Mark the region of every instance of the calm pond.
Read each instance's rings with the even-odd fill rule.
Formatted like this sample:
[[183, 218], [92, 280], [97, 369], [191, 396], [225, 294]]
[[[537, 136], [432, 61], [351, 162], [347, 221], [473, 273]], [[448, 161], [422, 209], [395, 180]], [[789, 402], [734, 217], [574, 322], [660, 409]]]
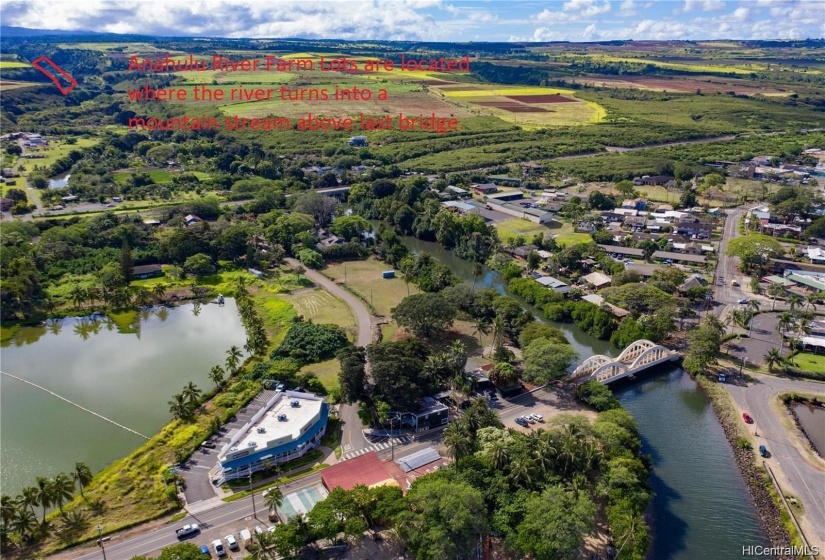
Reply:
[[[651, 482], [655, 495], [648, 512], [653, 541], [647, 557], [652, 560], [713, 560], [741, 557], [743, 545], [769, 545], [728, 443], [709, 400], [691, 377], [676, 365], [640, 375], [637, 380], [612, 387], [617, 397], [636, 420], [642, 440], [643, 452], [651, 456], [653, 466]], [[572, 324], [550, 322], [543, 319], [539, 310], [521, 302], [542, 321], [560, 328], [580, 354], [580, 361], [594, 354], [618, 355], [620, 350], [608, 342], [595, 339]], [[472, 265], [437, 244], [407, 237], [402, 240], [413, 252], [426, 252], [447, 266], [463, 281], [473, 283]], [[497, 272], [485, 268], [476, 283], [505, 293], [506, 284]]]
[[[158, 308], [144, 313], [135, 333], [121, 333], [109, 319], [70, 318], [42, 327], [22, 328], [2, 349], [2, 371], [39, 385], [69, 400], [151, 438], [170, 418], [167, 401], [191, 380], [203, 390], [212, 387], [207, 375], [213, 365], [224, 363], [226, 350], [233, 345], [242, 348], [246, 338], [234, 300], [228, 298], [224, 306], [187, 304], [172, 308]], [[24, 486], [33, 484], [36, 476], [51, 476], [72, 469], [76, 461], [86, 462], [94, 471], [127, 454], [144, 442], [142, 438], [79, 409], [41, 390], [2, 374], [0, 382], [0, 443], [2, 447], [2, 469], [0, 477], [3, 493], [14, 495]]]
[[798, 404], [793, 408], [801, 425], [804, 429], [813, 446], [821, 456], [825, 456], [825, 409], [802, 404]]
[[48, 188], [51, 189], [62, 188], [67, 186], [71, 173], [64, 173], [51, 178], [48, 182]]

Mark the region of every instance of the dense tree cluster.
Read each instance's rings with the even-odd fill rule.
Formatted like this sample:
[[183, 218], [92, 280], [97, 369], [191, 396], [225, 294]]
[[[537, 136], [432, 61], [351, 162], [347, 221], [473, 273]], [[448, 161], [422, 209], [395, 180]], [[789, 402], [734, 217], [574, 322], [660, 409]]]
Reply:
[[337, 352], [349, 344], [346, 334], [340, 326], [332, 324], [319, 324], [297, 318], [290, 325], [284, 338], [277, 348], [272, 351], [270, 355], [271, 359], [290, 357], [311, 363], [333, 358]]

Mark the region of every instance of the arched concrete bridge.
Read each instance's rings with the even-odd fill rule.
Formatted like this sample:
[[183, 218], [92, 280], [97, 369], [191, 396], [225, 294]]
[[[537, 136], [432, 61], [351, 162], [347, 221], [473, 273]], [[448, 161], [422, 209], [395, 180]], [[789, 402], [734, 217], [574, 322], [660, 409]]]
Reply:
[[578, 366], [572, 374], [571, 379], [584, 381], [595, 380], [605, 384], [626, 377], [631, 376], [640, 371], [668, 361], [676, 361], [679, 357], [679, 353], [647, 340], [638, 340], [629, 346], [616, 358], [600, 355], [595, 355], [588, 358]]

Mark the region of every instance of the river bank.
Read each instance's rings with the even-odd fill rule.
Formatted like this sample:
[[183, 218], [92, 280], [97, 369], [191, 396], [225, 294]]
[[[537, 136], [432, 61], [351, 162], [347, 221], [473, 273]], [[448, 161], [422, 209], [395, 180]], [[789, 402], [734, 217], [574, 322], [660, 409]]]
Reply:
[[[784, 510], [779, 497], [772, 494], [770, 477], [764, 469], [758, 465], [755, 453], [750, 443], [747, 447], [739, 444], [743, 441], [749, 441], [747, 436], [738, 423], [736, 409], [728, 393], [721, 387], [706, 377], [701, 375], [695, 377], [696, 382], [710, 400], [732, 451], [737, 466], [744, 480], [765, 532], [773, 547], [786, 547], [794, 545], [800, 546], [802, 542], [788, 515]], [[793, 560], [796, 556], [784, 555], [778, 558]]]

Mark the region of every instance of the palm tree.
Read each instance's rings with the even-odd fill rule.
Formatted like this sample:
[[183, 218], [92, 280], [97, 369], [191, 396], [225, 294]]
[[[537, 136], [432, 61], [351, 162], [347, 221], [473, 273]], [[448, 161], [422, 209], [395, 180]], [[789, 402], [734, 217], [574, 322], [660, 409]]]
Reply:
[[488, 320], [484, 317], [480, 317], [475, 319], [473, 326], [473, 334], [478, 334], [479, 343], [483, 357], [484, 346], [483, 344], [482, 335], [486, 335], [490, 333], [490, 324]]
[[19, 505], [29, 508], [34, 515], [34, 507], [38, 505], [38, 490], [34, 487], [23, 487], [17, 499]]
[[773, 372], [776, 366], [781, 364], [783, 361], [780, 349], [772, 348], [765, 354], [764, 358], [765, 362], [768, 367], [769, 371]]
[[250, 549], [250, 554], [249, 558], [252, 560], [275, 560], [278, 558], [277, 553], [272, 549], [275, 542], [274, 534], [264, 530], [263, 532], [254, 534], [253, 539], [254, 539]]
[[59, 473], [51, 482], [52, 490], [52, 503], [58, 505], [59, 509], [63, 513], [62, 507], [65, 502], [69, 501], [73, 498], [75, 489], [75, 483], [69, 476], [64, 473]]
[[527, 455], [521, 454], [514, 458], [510, 465], [510, 478], [517, 484], [524, 483], [525, 486], [529, 486], [533, 479], [534, 469], [534, 465], [531, 459]]
[[812, 307], [816, 310], [816, 302], [821, 300], [823, 293], [811, 293], [807, 295], [806, 300], [807, 301], [806, 310]]
[[754, 313], [760, 310], [760, 302], [756, 299], [749, 299], [746, 305], [746, 309], [747, 308], [754, 312]]
[[492, 462], [494, 467], [499, 470], [509, 463], [510, 457], [510, 453], [507, 445], [502, 440], [497, 440], [492, 443], [488, 453], [489, 457]]
[[772, 311], [775, 310], [776, 298], [779, 296], [785, 296], [786, 292], [785, 288], [779, 284], [771, 284], [768, 288], [767, 293], [773, 297]]
[[52, 486], [47, 478], [39, 476], [36, 479], [37, 503], [39, 505], [43, 508], [43, 524], [45, 521], [46, 509], [51, 506], [54, 502], [52, 495]]
[[459, 460], [465, 456], [470, 452], [472, 442], [471, 435], [469, 431], [462, 422], [457, 421], [452, 423], [445, 429], [443, 437], [444, 444], [447, 446], [448, 454], [456, 462], [456, 469], [459, 465]]
[[83, 495], [84, 487], [88, 485], [93, 479], [93, 475], [88, 465], [82, 462], [76, 462], [75, 467], [71, 474], [72, 477], [79, 487], [82, 497]]
[[472, 266], [472, 274], [473, 278], [472, 289], [473, 293], [475, 290], [475, 286], [477, 278], [482, 274], [483, 270], [482, 266], [479, 262], [474, 262]]
[[780, 351], [784, 345], [785, 335], [786, 331], [790, 329], [795, 323], [793, 315], [789, 312], [783, 312], [779, 315], [776, 327], [777, 332], [782, 336]]
[[191, 417], [191, 411], [185, 397], [181, 392], [177, 394], [173, 395], [172, 399], [168, 403], [170, 407], [170, 413], [172, 414], [174, 419], [187, 420]]
[[800, 295], [795, 293], [791, 293], [787, 299], [790, 309], [791, 313], [793, 313], [794, 309], [801, 306], [806, 300]]
[[271, 513], [277, 513], [277, 509], [282, 505], [284, 498], [280, 488], [276, 487], [268, 490], [263, 493], [263, 499], [264, 505], [268, 508]]
[[158, 283], [152, 287], [152, 295], [158, 303], [162, 302], [166, 291], [166, 285]]
[[18, 505], [10, 495], [4, 494], [0, 497], [0, 519], [5, 524], [10, 523], [15, 516], [18, 510]]
[[24, 540], [28, 540], [31, 535], [37, 530], [38, 523], [35, 515], [29, 510], [24, 509], [22, 510], [18, 510], [10, 523], [12, 530], [19, 534]]
[[240, 349], [234, 344], [226, 353], [227, 353], [226, 363], [227, 369], [230, 373], [230, 376], [235, 375], [237, 371], [241, 359], [243, 355]]
[[83, 304], [87, 299], [86, 290], [79, 286], [74, 286], [70, 292], [70, 297], [75, 307], [82, 308]]
[[151, 300], [151, 292], [146, 288], [142, 286], [137, 286], [133, 288], [134, 295], [134, 299], [138, 306], [142, 307], [148, 305]]
[[224, 382], [224, 370], [220, 365], [216, 365], [211, 368], [209, 375], [209, 379], [216, 385], [216, 388], [220, 388]]
[[193, 410], [198, 407], [198, 402], [202, 392], [191, 380], [183, 389], [182, 394], [186, 400], [189, 407]]

